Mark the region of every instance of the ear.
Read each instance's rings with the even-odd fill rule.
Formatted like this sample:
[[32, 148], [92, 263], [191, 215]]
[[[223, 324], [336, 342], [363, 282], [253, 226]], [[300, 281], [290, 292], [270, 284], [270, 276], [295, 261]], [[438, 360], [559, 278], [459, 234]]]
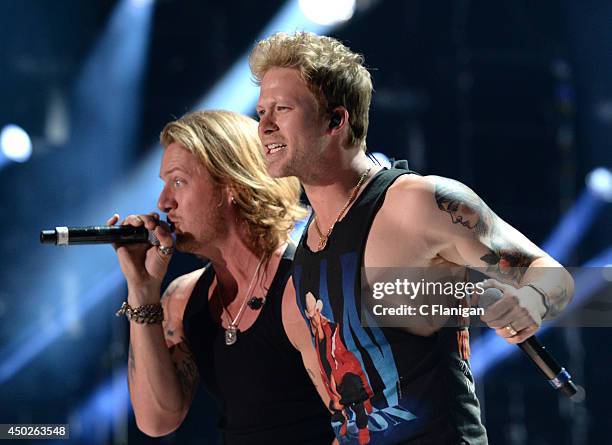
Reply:
[[329, 130], [332, 135], [341, 133], [349, 122], [349, 115], [347, 110], [343, 107], [336, 107], [331, 111], [329, 123]]
[[236, 200], [235, 196], [237, 195], [235, 190], [229, 186], [228, 187], [227, 185], [223, 187], [223, 199], [227, 205], [231, 207], [236, 205]]

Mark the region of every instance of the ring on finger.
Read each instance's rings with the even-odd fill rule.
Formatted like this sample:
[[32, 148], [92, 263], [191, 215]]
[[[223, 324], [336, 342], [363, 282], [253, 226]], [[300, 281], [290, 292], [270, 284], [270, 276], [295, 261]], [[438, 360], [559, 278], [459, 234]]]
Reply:
[[504, 328], [510, 335], [510, 337], [513, 337], [517, 335], [519, 333], [513, 328], [512, 324], [509, 324], [504, 327]]
[[170, 247], [163, 246], [159, 245], [158, 248], [159, 252], [163, 255], [169, 255], [173, 253], [174, 249], [174, 248], [170, 246]]

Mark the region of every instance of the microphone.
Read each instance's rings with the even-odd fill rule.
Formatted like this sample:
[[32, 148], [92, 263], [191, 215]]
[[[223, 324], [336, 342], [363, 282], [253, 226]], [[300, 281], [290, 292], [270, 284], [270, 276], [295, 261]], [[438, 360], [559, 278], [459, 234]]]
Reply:
[[123, 225], [121, 226], [98, 226], [76, 227], [59, 227], [49, 230], [42, 230], [40, 233], [40, 242], [43, 244], [53, 244], [63, 246], [72, 245], [95, 244], [106, 244], [115, 243], [119, 244], [138, 243], [148, 242], [154, 245], [159, 245], [159, 241], [152, 231], [147, 230], [144, 226], [139, 226]]
[[[560, 391], [574, 402], [581, 403], [585, 398], [585, 390], [580, 386], [575, 385], [570, 374], [565, 368], [560, 365], [535, 336], [531, 337], [518, 344], [521, 349], [545, 376], [552, 387]], [[485, 309], [501, 299], [503, 296], [503, 292], [496, 288], [487, 288], [479, 298], [478, 306]]]

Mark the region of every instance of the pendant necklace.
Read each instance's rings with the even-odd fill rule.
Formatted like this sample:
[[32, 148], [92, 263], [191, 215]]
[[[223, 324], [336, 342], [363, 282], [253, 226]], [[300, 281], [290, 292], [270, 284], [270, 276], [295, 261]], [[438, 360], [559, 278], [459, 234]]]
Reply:
[[244, 299], [236, 316], [233, 320], [229, 311], [226, 307], [221, 298], [220, 293], [216, 293], [220, 302], [230, 321], [229, 325], [225, 330], [225, 344], [229, 347], [237, 342], [238, 325], [241, 317], [246, 307], [247, 301], [250, 301], [249, 296], [255, 284], [255, 279], [257, 276], [263, 263], [264, 257], [266, 255], [262, 255], [253, 275]]

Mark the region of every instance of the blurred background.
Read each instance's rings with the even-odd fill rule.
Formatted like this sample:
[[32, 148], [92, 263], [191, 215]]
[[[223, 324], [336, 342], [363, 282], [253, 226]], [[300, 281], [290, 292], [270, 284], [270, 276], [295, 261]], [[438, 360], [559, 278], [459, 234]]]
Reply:
[[[70, 423], [72, 443], [113, 444], [158, 442], [168, 444], [216, 443], [215, 406], [202, 391], [181, 428], [166, 438], [152, 440], [135, 429], [126, 386], [127, 322], [113, 316], [127, 292], [110, 246], [51, 247], [39, 244], [39, 230], [56, 227], [102, 224], [111, 215], [153, 211], [162, 182], [157, 178], [161, 151], [156, 139], [165, 123], [195, 108], [226, 108], [252, 115], [257, 93], [248, 73], [245, 57], [256, 40], [279, 30], [308, 30], [337, 37], [365, 57], [375, 85], [367, 147], [372, 151], [407, 160], [420, 173], [452, 177], [469, 185], [502, 217], [566, 265], [601, 267], [612, 263], [612, 3], [608, 0], [475, 1], [467, 0], [301, 0], [229, 1], [177, 0], [0, 0], [0, 162], [0, 231], [0, 423]], [[558, 395], [517, 349], [492, 339], [489, 332], [474, 332], [472, 364], [491, 444], [612, 444], [611, 328], [549, 327], [539, 337], [588, 392], [585, 402], [577, 405]], [[590, 279], [577, 285], [577, 305], [610, 290], [610, 282]], [[200, 266], [194, 258], [175, 254], [168, 279]]]

